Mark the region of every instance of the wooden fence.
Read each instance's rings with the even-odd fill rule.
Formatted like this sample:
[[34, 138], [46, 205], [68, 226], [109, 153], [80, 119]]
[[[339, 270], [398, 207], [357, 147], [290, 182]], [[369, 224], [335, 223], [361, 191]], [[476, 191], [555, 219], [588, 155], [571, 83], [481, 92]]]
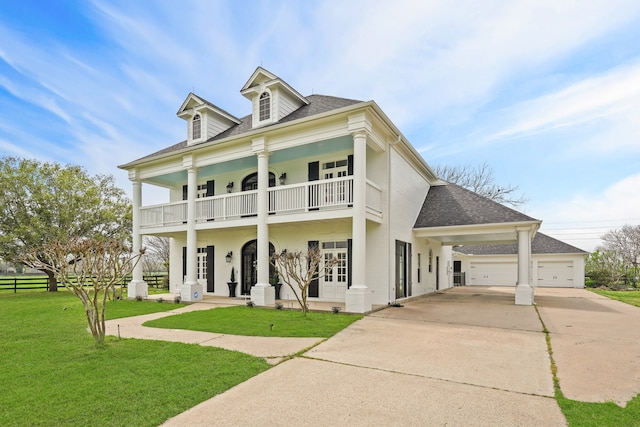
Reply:
[[[44, 276], [30, 277], [0, 277], [0, 291], [13, 291], [15, 294], [17, 291], [28, 290], [35, 290], [40, 289], [49, 290], [48, 277], [43, 275]], [[167, 275], [144, 275], [142, 280], [146, 281], [149, 286], [153, 286], [159, 288], [166, 286], [165, 279]], [[118, 281], [116, 285], [126, 288], [128, 283], [133, 279], [131, 277], [127, 277]], [[62, 287], [62, 286], [58, 281], [58, 285]]]

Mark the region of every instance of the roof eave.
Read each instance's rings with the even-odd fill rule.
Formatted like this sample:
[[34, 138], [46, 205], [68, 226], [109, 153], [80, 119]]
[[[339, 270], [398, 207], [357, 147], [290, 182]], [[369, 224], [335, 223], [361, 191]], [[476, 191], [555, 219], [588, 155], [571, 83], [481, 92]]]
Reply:
[[146, 163], [160, 160], [187, 153], [216, 144], [221, 144], [248, 138], [268, 132], [277, 131], [286, 127], [300, 125], [312, 121], [346, 113], [370, 107], [375, 104], [373, 101], [364, 101], [336, 109], [331, 110], [311, 116], [305, 117], [288, 122], [274, 124], [267, 127], [256, 128], [244, 133], [220, 139], [188, 146], [184, 148], [150, 157], [146, 157], [118, 166], [121, 169], [127, 170]]

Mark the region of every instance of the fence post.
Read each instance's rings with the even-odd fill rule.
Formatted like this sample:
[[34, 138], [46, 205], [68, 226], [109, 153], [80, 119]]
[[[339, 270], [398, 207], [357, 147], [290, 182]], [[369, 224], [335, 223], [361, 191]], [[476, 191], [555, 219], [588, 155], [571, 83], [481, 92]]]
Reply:
[[18, 278], [14, 277], [14, 293], [17, 293], [17, 279]]

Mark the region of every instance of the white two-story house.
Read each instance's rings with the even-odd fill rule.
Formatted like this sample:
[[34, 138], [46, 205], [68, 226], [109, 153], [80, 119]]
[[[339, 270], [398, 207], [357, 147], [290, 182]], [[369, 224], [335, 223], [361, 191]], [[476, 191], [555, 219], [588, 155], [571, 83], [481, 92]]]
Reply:
[[[231, 268], [235, 269], [239, 295], [249, 296], [256, 305], [267, 306], [274, 304], [274, 288], [270, 283], [271, 272], [270, 255], [276, 251], [305, 249], [314, 246], [340, 260], [331, 272], [308, 289], [311, 300], [343, 302], [348, 312], [367, 312], [375, 305], [382, 305], [453, 286], [452, 245], [518, 242], [518, 274], [515, 299], [517, 304], [533, 303], [531, 279], [531, 241], [541, 222], [454, 185], [439, 181], [430, 167], [376, 103], [319, 95], [304, 96], [279, 77], [259, 66], [239, 92], [248, 99], [249, 115], [239, 118], [190, 92], [176, 114], [185, 121], [186, 140], [119, 167], [128, 171], [133, 186], [134, 220], [134, 248], [140, 248], [143, 234], [169, 237], [171, 242], [170, 289], [185, 301], [197, 301], [208, 295], [228, 297]], [[169, 188], [170, 200], [161, 205], [141, 206], [143, 185]], [[146, 296], [147, 290], [139, 263], [129, 286], [129, 297]], [[281, 298], [294, 297], [283, 287]]]

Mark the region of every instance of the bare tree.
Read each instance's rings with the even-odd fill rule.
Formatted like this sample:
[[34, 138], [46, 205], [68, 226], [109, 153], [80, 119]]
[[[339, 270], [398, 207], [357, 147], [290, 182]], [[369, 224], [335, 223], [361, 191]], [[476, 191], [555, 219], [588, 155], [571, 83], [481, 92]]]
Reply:
[[57, 280], [78, 297], [83, 303], [89, 327], [94, 338], [96, 344], [103, 344], [105, 336], [105, 317], [106, 303], [110, 290], [114, 289], [117, 283], [130, 274], [143, 253], [133, 254], [130, 247], [117, 240], [110, 240], [73, 238], [65, 243], [56, 242], [51, 243], [26, 254], [23, 259], [24, 263], [36, 269], [49, 269], [55, 272]]
[[610, 251], [614, 252], [622, 261], [627, 272], [629, 267], [633, 267], [633, 275], [634, 287], [636, 283], [637, 269], [640, 259], [640, 225], [636, 226], [626, 225], [618, 230], [612, 230], [606, 233], [602, 238], [605, 248]]
[[311, 247], [307, 250], [291, 251], [285, 251], [279, 254], [277, 253], [272, 256], [272, 263], [278, 272], [282, 281], [288, 285], [293, 292], [305, 316], [308, 311], [307, 301], [308, 295], [308, 288], [313, 281], [321, 279], [329, 273], [331, 268], [338, 264], [339, 260], [330, 254], [323, 255], [317, 247]]
[[169, 271], [170, 255], [170, 242], [169, 238], [157, 236], [145, 236], [143, 239], [143, 245], [146, 249], [145, 254], [143, 257], [143, 268], [145, 272], [150, 273], [157, 272], [159, 268]]
[[436, 165], [434, 171], [439, 178], [445, 181], [459, 185], [480, 195], [486, 197], [499, 203], [511, 205], [513, 207], [517, 207], [527, 202], [526, 196], [517, 196], [518, 186], [509, 185], [505, 186], [496, 184], [493, 174], [493, 170], [485, 161], [481, 165], [475, 166], [470, 165], [454, 166], [446, 166]]

